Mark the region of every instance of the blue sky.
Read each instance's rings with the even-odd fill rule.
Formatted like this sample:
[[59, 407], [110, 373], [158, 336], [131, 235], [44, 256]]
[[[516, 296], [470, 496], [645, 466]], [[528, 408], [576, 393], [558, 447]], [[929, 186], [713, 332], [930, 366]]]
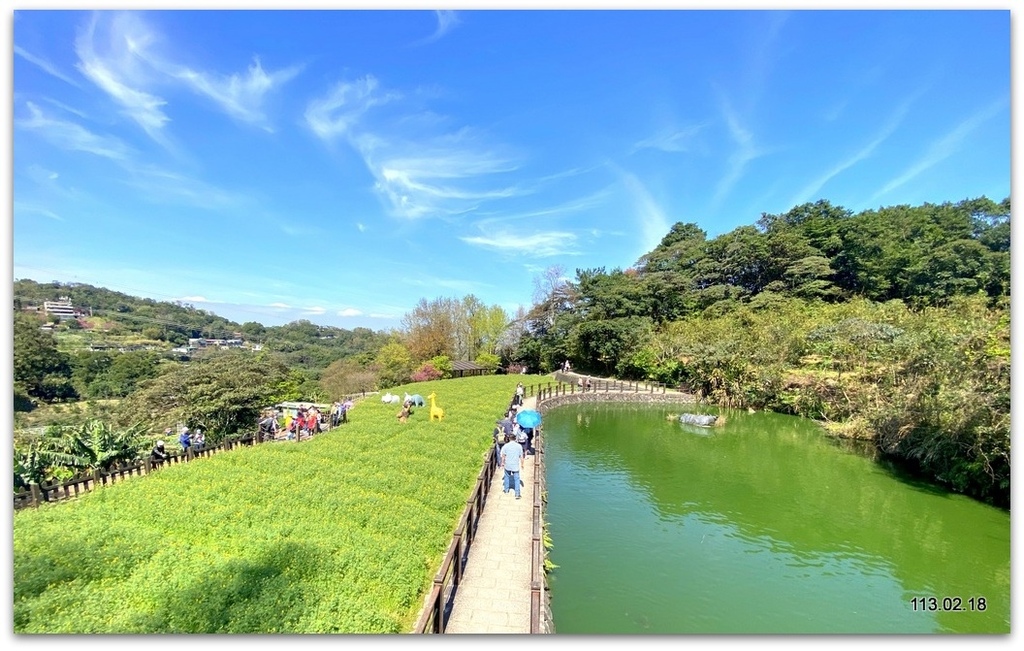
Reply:
[[1010, 195], [1010, 11], [695, 11], [354, 11], [14, 11], [12, 133], [13, 278], [83, 282], [157, 300], [181, 300], [231, 319], [277, 325], [298, 319], [342, 327], [395, 328], [419, 300], [472, 295], [510, 311], [532, 303], [534, 278], [548, 267], [625, 269], [654, 247], [675, 221], [696, 222], [712, 237], [822, 197], [856, 212], [889, 205], [952, 202], [984, 195], [998, 201]]

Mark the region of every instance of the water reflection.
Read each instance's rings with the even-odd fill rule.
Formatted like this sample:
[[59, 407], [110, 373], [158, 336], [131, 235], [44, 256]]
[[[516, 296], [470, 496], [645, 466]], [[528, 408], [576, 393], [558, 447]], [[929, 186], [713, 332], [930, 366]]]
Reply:
[[[686, 425], [668, 420], [663, 409], [616, 405], [589, 405], [554, 409], [545, 416], [550, 528], [555, 544], [551, 559], [559, 566], [552, 579], [556, 630], [583, 632], [856, 632], [1009, 631], [1009, 514], [969, 500], [911, 490], [866, 457], [850, 453], [819, 434], [808, 421], [774, 415], [729, 411], [725, 426], [697, 436]], [[926, 590], [935, 595], [978, 593], [989, 595], [990, 611], [959, 618], [910, 610], [908, 595]], [[581, 577], [583, 571], [607, 565], [611, 569]], [[594, 593], [620, 606], [593, 602]], [[662, 606], [640, 609], [634, 604], [651, 601]]]

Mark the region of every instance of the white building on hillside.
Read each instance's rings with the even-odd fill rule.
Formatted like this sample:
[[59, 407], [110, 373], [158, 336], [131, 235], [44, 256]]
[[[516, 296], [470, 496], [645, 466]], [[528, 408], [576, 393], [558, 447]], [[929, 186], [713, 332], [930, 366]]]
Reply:
[[78, 318], [77, 312], [68, 297], [62, 297], [57, 301], [44, 301], [44, 311], [47, 315], [55, 317], [61, 320]]

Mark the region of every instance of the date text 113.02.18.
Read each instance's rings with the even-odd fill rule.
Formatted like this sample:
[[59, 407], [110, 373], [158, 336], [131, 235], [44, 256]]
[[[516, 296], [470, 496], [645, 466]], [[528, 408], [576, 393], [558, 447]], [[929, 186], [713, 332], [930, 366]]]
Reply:
[[987, 606], [985, 597], [970, 597], [965, 599], [960, 597], [930, 597], [915, 597], [910, 600], [910, 605], [914, 611], [932, 611], [967, 612], [982, 611], [986, 610]]

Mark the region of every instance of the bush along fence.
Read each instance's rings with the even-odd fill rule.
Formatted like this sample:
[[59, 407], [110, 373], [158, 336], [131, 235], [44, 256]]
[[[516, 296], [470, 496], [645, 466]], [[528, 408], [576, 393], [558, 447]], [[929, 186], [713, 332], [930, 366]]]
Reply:
[[[230, 437], [218, 444], [204, 447], [198, 451], [191, 447], [185, 452], [169, 453], [168, 459], [161, 461], [155, 461], [149, 456], [132, 463], [116, 465], [108, 470], [96, 469], [87, 474], [80, 475], [64, 482], [51, 481], [40, 484], [30, 484], [27, 490], [14, 493], [14, 509], [39, 506], [44, 503], [60, 502], [77, 497], [98, 487], [123, 481], [133, 476], [141, 476], [146, 475], [162, 467], [191, 461], [234, 449], [240, 446], [251, 446], [259, 443], [286, 440], [280, 437], [273, 439], [260, 437], [256, 431], [234, 437]], [[308, 440], [311, 435], [301, 435], [290, 440], [295, 442]], [[322, 424], [322, 433], [333, 429], [327, 424]]]

